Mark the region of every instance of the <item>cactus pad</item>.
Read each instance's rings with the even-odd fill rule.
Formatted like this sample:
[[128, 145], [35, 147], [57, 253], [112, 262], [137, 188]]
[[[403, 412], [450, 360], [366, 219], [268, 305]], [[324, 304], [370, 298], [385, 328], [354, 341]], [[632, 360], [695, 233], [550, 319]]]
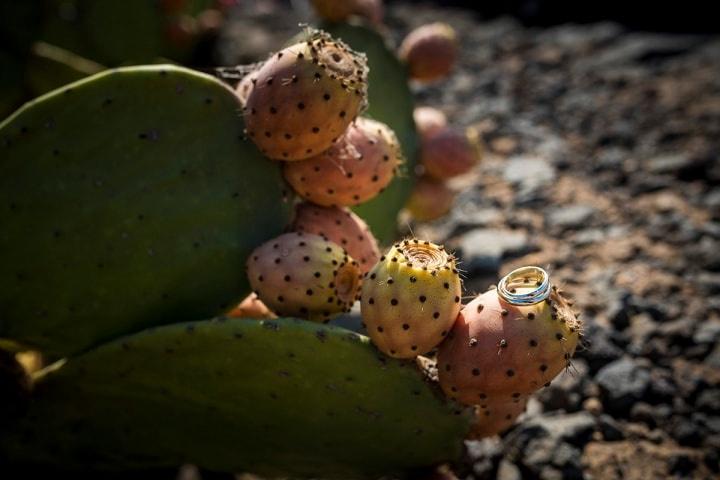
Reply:
[[74, 359], [38, 379], [28, 415], [17, 424], [13, 435], [4, 436], [0, 446], [9, 457], [39, 463], [127, 469], [169, 466], [190, 462], [215, 471], [250, 471], [266, 476], [330, 478], [381, 477], [458, 458], [462, 450], [462, 439], [469, 429], [470, 417], [437, 395], [415, 364], [385, 358], [370, 346], [367, 338], [343, 329], [292, 319], [265, 320], [219, 319], [160, 327], [117, 340]]
[[52, 356], [64, 356], [116, 337], [160, 323], [209, 317], [224, 312], [250, 292], [242, 267], [253, 247], [280, 233], [290, 216], [290, 207], [281, 201], [283, 186], [279, 170], [259, 154], [254, 146], [242, 137], [243, 126], [238, 100], [231, 90], [211, 77], [173, 66], [123, 68], [94, 76], [32, 101], [0, 125], [0, 264], [0, 336], [39, 348]]

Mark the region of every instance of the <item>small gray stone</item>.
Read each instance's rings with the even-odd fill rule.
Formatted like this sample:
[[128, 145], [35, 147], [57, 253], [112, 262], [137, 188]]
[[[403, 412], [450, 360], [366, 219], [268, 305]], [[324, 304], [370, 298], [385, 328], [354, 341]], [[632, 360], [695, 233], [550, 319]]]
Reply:
[[596, 376], [596, 380], [600, 386], [607, 409], [618, 414], [627, 415], [634, 402], [642, 399], [650, 385], [650, 374], [648, 370], [629, 358], [622, 358], [603, 367]]
[[499, 268], [503, 259], [509, 257], [522, 255], [533, 250], [526, 232], [518, 230], [486, 229], [475, 229], [463, 235], [453, 242], [462, 252], [461, 257], [464, 261], [464, 266], [472, 273], [483, 272], [496, 272]]
[[591, 205], [576, 204], [568, 206], [555, 208], [546, 216], [546, 221], [549, 227], [564, 230], [579, 230], [585, 227], [596, 211]]
[[540, 187], [548, 185], [555, 180], [556, 174], [554, 167], [544, 159], [540, 157], [522, 156], [518, 156], [510, 159], [507, 163], [504, 170], [504, 179], [513, 184], [520, 186], [522, 190], [534, 190]]

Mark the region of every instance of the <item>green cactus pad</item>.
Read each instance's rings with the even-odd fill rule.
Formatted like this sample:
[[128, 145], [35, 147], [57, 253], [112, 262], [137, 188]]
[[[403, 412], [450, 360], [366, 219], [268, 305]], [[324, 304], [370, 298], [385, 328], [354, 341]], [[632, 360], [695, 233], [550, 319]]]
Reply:
[[403, 169], [404, 173], [397, 176], [384, 192], [365, 204], [358, 206], [354, 210], [367, 221], [371, 229], [380, 242], [387, 244], [392, 242], [397, 236], [397, 215], [408, 199], [412, 189], [413, 171], [418, 153], [418, 139], [413, 118], [414, 100], [408, 84], [408, 78], [406, 70], [380, 34], [370, 28], [357, 25], [339, 24], [329, 24], [322, 27], [334, 37], [340, 38], [354, 49], [367, 55], [369, 67], [368, 88], [369, 107], [366, 115], [390, 126], [395, 132], [401, 144], [406, 163]]
[[240, 106], [232, 91], [212, 77], [172, 66], [124, 68], [102, 73], [50, 93], [26, 105], [0, 125], [0, 317], [0, 336], [43, 350], [52, 357], [64, 356], [152, 325], [208, 317], [222, 313], [249, 291], [243, 267], [250, 250], [281, 232], [290, 215], [290, 206], [282, 201], [283, 185], [278, 167], [263, 158], [249, 141], [244, 140]]
[[13, 435], [8, 435], [2, 447], [8, 457], [53, 465], [132, 469], [177, 465], [188, 462], [216, 471], [252, 472], [267, 476], [351, 478], [400, 474], [414, 468], [455, 460], [462, 453], [462, 440], [469, 427], [468, 415], [445, 401], [414, 364], [382, 357], [364, 336], [339, 328], [294, 319], [258, 320], [222, 319], [166, 326], [141, 332], [102, 346], [44, 374], [35, 384], [34, 400]]

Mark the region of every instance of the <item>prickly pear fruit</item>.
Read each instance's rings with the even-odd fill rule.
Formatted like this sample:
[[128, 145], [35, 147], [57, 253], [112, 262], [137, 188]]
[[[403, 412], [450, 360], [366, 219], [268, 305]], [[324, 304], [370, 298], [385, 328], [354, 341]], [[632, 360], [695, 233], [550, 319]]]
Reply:
[[346, 0], [342, 1], [332, 0], [310, 0], [318, 16], [324, 20], [331, 22], [343, 22], [355, 15], [366, 18], [373, 24], [379, 24], [382, 22], [383, 12], [382, 0]]
[[423, 106], [414, 108], [413, 116], [418, 133], [422, 141], [430, 137], [447, 126], [447, 117], [443, 112], [433, 107]]
[[406, 209], [415, 220], [422, 222], [434, 220], [443, 216], [451, 210], [456, 194], [457, 193], [444, 182], [423, 176], [418, 179], [414, 186], [410, 197], [406, 205]]
[[322, 207], [306, 202], [297, 205], [292, 230], [319, 235], [345, 248], [349, 255], [358, 261], [361, 273], [365, 273], [373, 267], [380, 256], [379, 248], [377, 241], [365, 222], [358, 216], [347, 208], [333, 207]]
[[253, 292], [240, 302], [238, 305], [228, 312], [226, 316], [232, 318], [243, 318], [266, 319], [276, 318], [276, 315], [258, 298], [257, 294]]
[[456, 60], [458, 47], [456, 33], [452, 27], [444, 23], [433, 23], [421, 26], [409, 33], [400, 46], [399, 53], [400, 58], [407, 63], [410, 77], [418, 81], [427, 82], [437, 80], [449, 74], [453, 67]]
[[361, 305], [362, 316], [369, 335], [377, 347], [386, 354], [398, 358], [411, 358], [429, 351], [444, 339], [452, 326], [461, 308], [461, 282], [454, 257], [446, 252], [444, 247], [425, 241], [407, 239], [396, 244], [383, 256], [366, 277], [363, 283]]
[[508, 429], [525, 410], [527, 403], [528, 396], [515, 398], [510, 401], [504, 398], [496, 400], [488, 399], [478, 401], [478, 405], [475, 406], [475, 421], [468, 436], [470, 438], [483, 438], [496, 435]]
[[445, 128], [422, 140], [421, 147], [421, 163], [427, 175], [439, 180], [448, 179], [469, 172], [479, 161], [478, 151], [465, 134], [451, 128]]
[[367, 63], [365, 55], [356, 53], [343, 43], [322, 32], [316, 32], [306, 40], [288, 47], [273, 55], [257, 72], [254, 87], [248, 96], [245, 108], [245, 118], [247, 134], [267, 157], [287, 161], [307, 158], [324, 151], [345, 131], [352, 120], [365, 109], [367, 96]]
[[356, 122], [350, 125], [343, 137], [325, 152], [303, 161], [285, 163], [283, 172], [286, 180], [300, 196], [313, 203], [324, 206], [350, 206], [362, 203], [376, 196], [389, 184], [403, 160], [399, 143], [393, 131], [383, 123], [365, 118], [358, 118]]
[[358, 263], [350, 257], [343, 248], [317, 235], [298, 232], [284, 234], [258, 247], [250, 256], [247, 263], [248, 278], [253, 289], [261, 300], [273, 311], [280, 315], [294, 316], [315, 321], [328, 321], [332, 316], [348, 310], [355, 301], [359, 291], [361, 275]]
[[244, 76], [235, 88], [235, 92], [243, 107], [245, 107], [249, 96], [257, 79], [257, 75], [254, 71]]
[[531, 393], [550, 382], [557, 374], [567, 367], [578, 343], [581, 325], [567, 301], [558, 290], [553, 289], [548, 299], [536, 304], [525, 306], [514, 305], [501, 298], [494, 289], [477, 297], [462, 309], [448, 339], [440, 346], [438, 353], [438, 372], [440, 384], [447, 395], [466, 404], [476, 404], [484, 398], [512, 400]]

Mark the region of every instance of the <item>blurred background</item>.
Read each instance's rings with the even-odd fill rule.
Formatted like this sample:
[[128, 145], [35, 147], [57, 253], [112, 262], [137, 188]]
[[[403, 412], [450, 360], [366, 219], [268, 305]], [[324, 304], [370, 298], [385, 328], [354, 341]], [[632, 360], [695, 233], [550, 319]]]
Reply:
[[[575, 300], [586, 324], [587, 348], [578, 354], [573, 368], [540, 393], [530, 406], [525, 421], [500, 438], [469, 442], [467, 460], [455, 470], [459, 478], [552, 479], [719, 478], [720, 463], [720, 89], [720, 25], [705, 1], [629, 6], [627, 1], [584, 2], [529, 0], [494, 2], [386, 1], [385, 32], [395, 46], [412, 28], [435, 20], [450, 23], [459, 34], [461, 50], [458, 66], [447, 82], [412, 87], [418, 104], [439, 107], [454, 123], [477, 131], [486, 151], [478, 168], [454, 184], [459, 194], [453, 210], [441, 220], [415, 226], [415, 234], [453, 246], [465, 263], [467, 290], [479, 292], [518, 265], [543, 265]], [[298, 23], [315, 21], [307, 1], [253, 0], [0, 0], [0, 117], [5, 117], [26, 101], [59, 86], [107, 68], [130, 64], [175, 62], [213, 73], [213, 68], [260, 61], [298, 32]]]

